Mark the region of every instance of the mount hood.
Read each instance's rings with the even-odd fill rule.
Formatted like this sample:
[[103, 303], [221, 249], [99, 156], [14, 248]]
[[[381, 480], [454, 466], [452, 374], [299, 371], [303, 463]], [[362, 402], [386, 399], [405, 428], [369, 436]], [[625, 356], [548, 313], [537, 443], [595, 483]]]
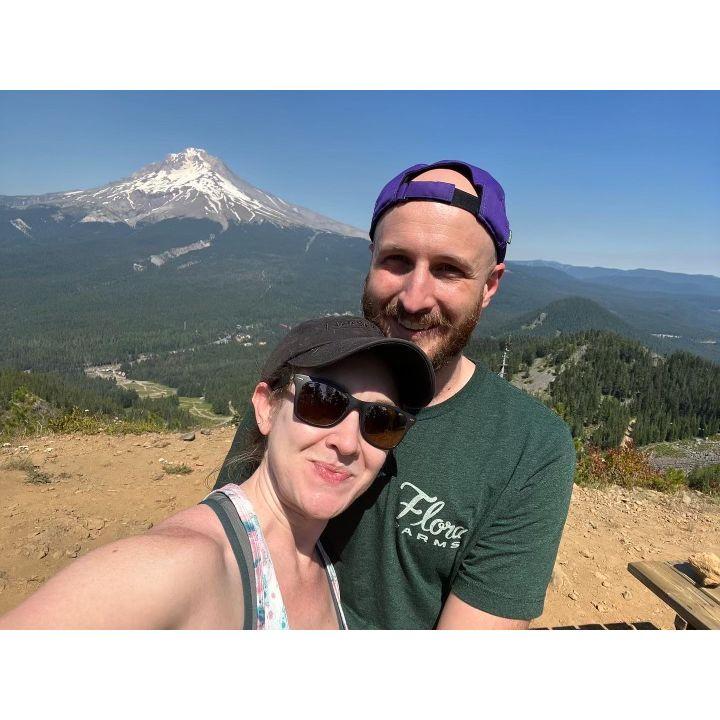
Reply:
[[4, 196], [0, 202], [7, 207], [26, 208], [35, 205], [48, 205], [78, 212], [82, 222], [124, 222], [131, 226], [144, 222], [156, 222], [172, 218], [197, 218], [215, 220], [226, 230], [230, 224], [268, 222], [281, 227], [301, 226], [342, 235], [368, 238], [367, 232], [293, 204], [251, 185], [233, 173], [222, 160], [209, 154], [205, 150], [189, 147], [181, 152], [168, 154], [163, 161], [146, 165], [129, 177], [98, 188], [31, 196]]

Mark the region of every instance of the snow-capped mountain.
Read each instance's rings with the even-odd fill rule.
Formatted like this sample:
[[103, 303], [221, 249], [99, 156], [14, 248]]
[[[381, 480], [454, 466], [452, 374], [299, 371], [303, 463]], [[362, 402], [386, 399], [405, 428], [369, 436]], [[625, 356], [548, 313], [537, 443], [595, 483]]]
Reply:
[[336, 221], [305, 208], [293, 205], [248, 183], [233, 173], [220, 159], [209, 154], [205, 150], [189, 147], [181, 152], [169, 154], [162, 162], [149, 164], [129, 177], [95, 189], [55, 193], [37, 196], [2, 197], [2, 205], [24, 209], [34, 205], [50, 205], [78, 211], [82, 222], [124, 222], [132, 226], [140, 222], [155, 222], [171, 218], [201, 218], [217, 221], [225, 230], [232, 223], [257, 222], [269, 222], [282, 227], [299, 226], [351, 236], [367, 237], [367, 232]]

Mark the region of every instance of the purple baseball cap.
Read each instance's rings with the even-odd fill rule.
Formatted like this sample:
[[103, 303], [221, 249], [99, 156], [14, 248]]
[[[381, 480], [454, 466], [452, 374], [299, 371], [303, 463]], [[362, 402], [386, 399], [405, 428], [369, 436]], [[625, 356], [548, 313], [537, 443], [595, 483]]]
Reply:
[[[426, 200], [445, 203], [468, 211], [480, 222], [490, 235], [495, 246], [498, 264], [504, 261], [507, 247], [511, 240], [511, 233], [505, 207], [505, 194], [500, 184], [487, 172], [463, 161], [446, 160], [430, 164], [417, 164], [405, 170], [387, 183], [378, 196], [373, 213], [369, 235], [372, 241], [380, 217], [394, 205], [414, 200]], [[414, 177], [433, 168], [446, 168], [454, 170], [465, 176], [471, 182], [477, 193], [477, 197], [461, 190], [450, 183], [435, 181], [413, 181]]]

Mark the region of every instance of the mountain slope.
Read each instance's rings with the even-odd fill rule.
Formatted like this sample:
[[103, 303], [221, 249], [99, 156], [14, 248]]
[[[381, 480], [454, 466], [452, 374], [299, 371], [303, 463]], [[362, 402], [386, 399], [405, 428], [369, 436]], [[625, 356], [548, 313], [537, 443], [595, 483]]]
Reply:
[[33, 196], [6, 196], [0, 199], [0, 205], [13, 208], [24, 208], [40, 205], [52, 206], [75, 212], [82, 222], [126, 223], [132, 227], [141, 222], [157, 222], [173, 218], [211, 219], [227, 229], [231, 223], [269, 222], [280, 227], [300, 226], [347, 236], [368, 237], [366, 232], [323, 216], [308, 209], [293, 205], [278, 197], [254, 187], [233, 173], [222, 161], [203, 150], [189, 147], [179, 153], [171, 153], [161, 162], [148, 164], [129, 177], [98, 188]]
[[657, 293], [661, 291], [666, 294], [691, 295], [704, 295], [720, 299], [720, 278], [712, 275], [690, 275], [682, 273], [643, 269], [624, 270], [611, 268], [574, 266], [552, 261], [535, 260], [533, 261], [514, 261], [513, 265], [526, 266], [536, 268], [554, 268], [580, 281], [589, 281], [597, 285], [625, 289], [637, 293]]
[[524, 314], [496, 332], [497, 335], [507, 334], [541, 336], [552, 336], [562, 333], [571, 333], [588, 330], [599, 330], [615, 332], [626, 337], [632, 337], [640, 334], [615, 314], [605, 309], [595, 302], [583, 297], [568, 297], [551, 303], [539, 311]]

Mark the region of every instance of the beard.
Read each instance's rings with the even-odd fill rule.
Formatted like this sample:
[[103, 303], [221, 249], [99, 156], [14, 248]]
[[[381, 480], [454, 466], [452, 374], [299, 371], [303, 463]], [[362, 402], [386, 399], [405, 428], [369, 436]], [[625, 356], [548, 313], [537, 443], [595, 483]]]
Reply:
[[482, 313], [482, 295], [478, 300], [473, 309], [455, 322], [451, 321], [439, 310], [428, 313], [415, 314], [407, 313], [396, 297], [383, 304], [368, 293], [368, 280], [366, 276], [362, 299], [362, 308], [364, 317], [378, 326], [386, 336], [391, 336], [391, 320], [401, 324], [406, 321], [426, 331], [423, 338], [429, 341], [416, 343], [428, 356], [436, 373], [464, 350]]

